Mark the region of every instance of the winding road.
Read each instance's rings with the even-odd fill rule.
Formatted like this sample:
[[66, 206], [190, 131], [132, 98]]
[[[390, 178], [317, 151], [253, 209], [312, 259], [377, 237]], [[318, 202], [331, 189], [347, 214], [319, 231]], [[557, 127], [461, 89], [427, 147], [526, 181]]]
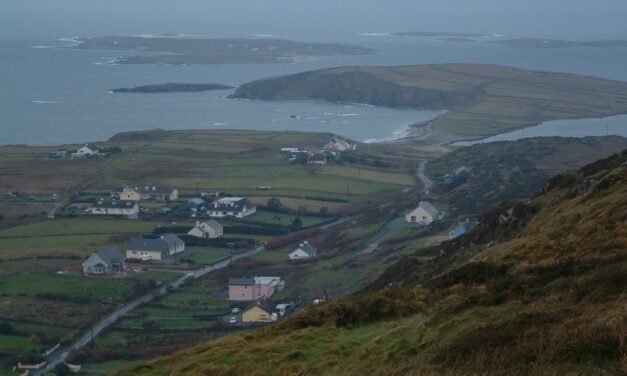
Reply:
[[423, 187], [422, 191], [425, 192], [429, 191], [433, 185], [433, 181], [426, 176], [425, 173], [425, 169], [427, 164], [427, 160], [424, 160], [420, 161], [419, 166], [417, 169], [417, 174], [418, 178], [422, 181], [423, 185]]
[[[264, 250], [264, 245], [256, 248], [240, 253], [220, 259], [197, 270], [186, 274], [182, 277], [162, 287], [129, 302], [120, 307], [90, 327], [76, 340], [71, 344], [67, 346], [61, 347], [52, 353], [47, 357], [47, 363], [45, 367], [32, 373], [33, 376], [40, 376], [51, 370], [59, 364], [64, 362], [71, 351], [79, 349], [87, 345], [96, 337], [106, 329], [134, 309], [155, 299], [165, 295], [171, 291], [180, 288], [191, 277], [198, 278], [217, 270], [225, 268], [234, 261], [256, 255]], [[354, 217], [344, 218], [319, 226], [320, 230], [325, 230], [353, 219]]]

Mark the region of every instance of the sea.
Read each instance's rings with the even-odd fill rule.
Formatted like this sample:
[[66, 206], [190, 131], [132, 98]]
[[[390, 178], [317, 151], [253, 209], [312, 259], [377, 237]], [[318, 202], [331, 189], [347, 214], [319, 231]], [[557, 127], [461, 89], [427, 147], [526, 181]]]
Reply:
[[[112, 94], [110, 89], [168, 82], [228, 84], [235, 87], [251, 80], [329, 67], [352, 65], [406, 65], [436, 63], [488, 63], [532, 69], [564, 72], [627, 81], [627, 48], [585, 48], [529, 49], [513, 48], [489, 42], [506, 36], [483, 37], [471, 42], [446, 41], [435, 38], [397, 36], [375, 32], [338, 36], [332, 42], [355, 44], [372, 48], [377, 52], [369, 55], [316, 57], [289, 63], [265, 64], [168, 65], [115, 65], [115, 59], [128, 54], [123, 52], [77, 50], [68, 47], [76, 43], [75, 37], [70, 38], [30, 41], [0, 40], [0, 144], [53, 145], [102, 141], [120, 132], [160, 128], [168, 130], [193, 129], [241, 129], [283, 131], [288, 130], [330, 132], [363, 142], [381, 142], [407, 136], [410, 124], [427, 121], [437, 116], [441, 111], [424, 111], [375, 107], [361, 104], [336, 104], [311, 101], [272, 101], [229, 99], [232, 90], [212, 91], [200, 93]], [[566, 136], [597, 135], [599, 125], [604, 133], [627, 136], [627, 118], [623, 117], [606, 127], [595, 122], [579, 122], [559, 129], [560, 134]], [[280, 38], [311, 41], [298, 36], [259, 34], [250, 38]], [[586, 135], [586, 128], [595, 130]]]

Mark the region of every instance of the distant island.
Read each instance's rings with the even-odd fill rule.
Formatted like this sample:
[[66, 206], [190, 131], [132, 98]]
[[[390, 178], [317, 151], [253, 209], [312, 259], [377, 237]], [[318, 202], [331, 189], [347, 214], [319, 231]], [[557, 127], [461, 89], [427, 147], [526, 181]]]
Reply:
[[232, 96], [238, 98], [263, 99], [310, 99], [344, 103], [358, 103], [399, 108], [427, 109], [431, 110], [444, 109], [449, 110], [435, 119], [432, 124], [447, 133], [471, 138], [496, 134], [552, 120], [566, 119], [596, 118], [627, 113], [627, 82], [560, 73], [536, 71], [484, 64], [437, 64], [431, 65], [388, 67], [347, 67], [331, 68], [260, 80], [241, 85]]
[[216, 90], [221, 90], [232, 89], [233, 87], [225, 85], [212, 83], [202, 84], [176, 83], [166, 83], [164, 84], [160, 84], [146, 85], [129, 88], [122, 88], [112, 89], [111, 92], [116, 93], [164, 93], [187, 92], [200, 92]]
[[268, 39], [264, 38], [256, 39], [235, 38], [215, 39], [157, 37], [125, 37], [110, 36], [94, 38], [81, 38], [79, 44], [68, 48], [88, 50], [141, 51], [141, 55], [121, 57], [114, 62], [118, 64], [173, 64], [177, 65], [194, 64], [228, 64], [251, 63], [273, 63], [290, 62], [300, 59], [314, 56], [359, 55], [374, 53], [372, 49], [356, 46], [331, 43], [309, 43], [292, 41], [280, 39]]
[[411, 31], [407, 32], [399, 32], [393, 33], [390, 35], [401, 36], [407, 36], [430, 37], [440, 37], [463, 38], [482, 37], [493, 36], [490, 34], [477, 33], [457, 32], [437, 32], [415, 31]]
[[509, 47], [520, 48], [564, 48], [585, 47], [608, 48], [627, 48], [627, 40], [607, 40], [585, 41], [572, 41], [548, 39], [526, 38], [520, 38], [518, 39], [511, 39], [492, 41], [491, 43], [501, 44]]

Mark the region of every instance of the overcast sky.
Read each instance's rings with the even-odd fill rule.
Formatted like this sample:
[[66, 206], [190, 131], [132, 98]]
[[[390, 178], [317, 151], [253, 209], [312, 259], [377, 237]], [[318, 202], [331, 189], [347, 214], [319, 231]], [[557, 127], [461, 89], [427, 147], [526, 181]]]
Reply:
[[73, 36], [125, 35], [143, 33], [184, 33], [214, 36], [245, 36], [253, 34], [273, 34], [298, 37], [305, 36], [322, 39], [339, 39], [359, 33], [401, 31], [460, 31], [494, 33], [516, 36], [538, 36], [587, 39], [627, 37], [627, 0], [317, 0], [68, 0], [0, 0], [0, 39], [52, 39]]

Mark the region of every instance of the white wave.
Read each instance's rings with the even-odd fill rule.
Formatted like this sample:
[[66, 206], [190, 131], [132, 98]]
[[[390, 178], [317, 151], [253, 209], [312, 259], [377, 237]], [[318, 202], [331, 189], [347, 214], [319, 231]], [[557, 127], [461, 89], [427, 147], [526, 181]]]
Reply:
[[37, 45], [35, 46], [31, 46], [31, 48], [38, 49], [44, 49], [55, 48], [59, 46], [49, 45]]
[[225, 126], [229, 124], [221, 122], [217, 122], [212, 124], [214, 125], [212, 126]]
[[342, 114], [337, 114], [337, 116], [344, 117], [356, 116], [360, 116], [360, 114], [354, 113], [340, 113]]
[[389, 32], [386, 32], [382, 33], [362, 33], [358, 35], [365, 36], [371, 36], [375, 37], [388, 36], [393, 36], [393, 34]]
[[275, 35], [271, 34], [256, 34], [254, 35], [255, 37], [266, 38], [275, 37]]
[[82, 42], [82, 38], [77, 36], [75, 37], [66, 38], [62, 38], [56, 39], [59, 41], [71, 43], [80, 43]]
[[59, 103], [54, 101], [38, 100], [31, 100], [31, 103], [38, 104], [54, 104]]

